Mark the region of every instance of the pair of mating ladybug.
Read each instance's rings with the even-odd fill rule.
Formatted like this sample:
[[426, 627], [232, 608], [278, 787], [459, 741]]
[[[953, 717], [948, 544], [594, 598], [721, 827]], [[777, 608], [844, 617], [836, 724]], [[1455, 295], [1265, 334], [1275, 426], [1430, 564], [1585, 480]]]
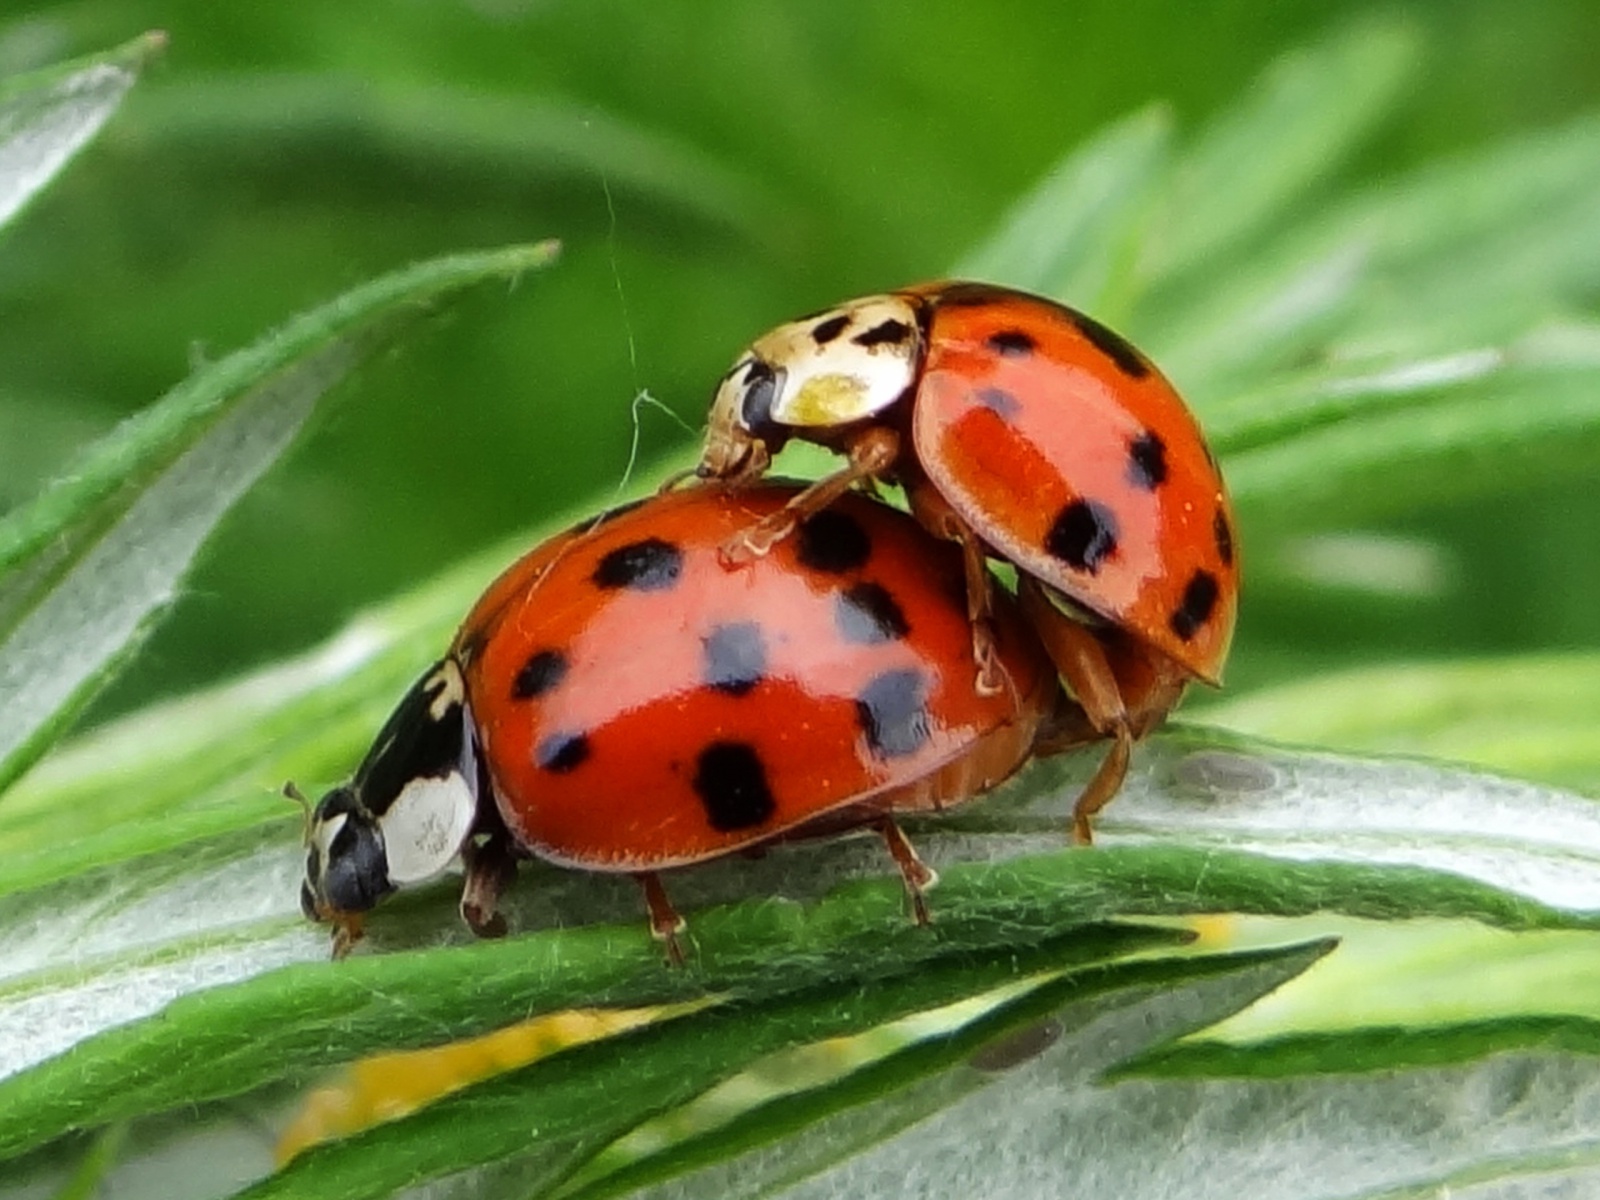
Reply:
[[[360, 936], [361, 915], [397, 886], [436, 876], [459, 854], [467, 868], [461, 914], [477, 933], [500, 932], [495, 903], [519, 856], [534, 855], [569, 867], [632, 873], [644, 887], [653, 931], [679, 960], [679, 919], [656, 873], [777, 840], [869, 826], [882, 834], [922, 922], [932, 874], [898, 828], [896, 816], [952, 806], [1001, 782], [1031, 756], [1106, 737], [1112, 745], [1074, 809], [1074, 836], [1089, 841], [1089, 819], [1121, 786], [1132, 742], [1164, 718], [1192, 677], [1216, 685], [1235, 621], [1237, 578], [1232, 517], [1217, 466], [1181, 399], [1145, 356], [1089, 317], [1036, 296], [974, 283], [942, 283], [862, 299], [780, 326], [753, 344], [719, 384], [698, 476], [721, 482], [666, 492], [556, 536], [505, 571], [469, 613], [446, 657], [411, 688], [349, 785], [328, 792], [311, 813], [304, 911], [335, 926], [336, 954]], [[778, 449], [795, 436], [843, 452], [847, 466], [805, 487], [757, 482]], [[880, 479], [904, 486], [911, 517], [859, 494]], [[1018, 567], [1016, 597], [996, 585], [985, 564], [992, 554]]]

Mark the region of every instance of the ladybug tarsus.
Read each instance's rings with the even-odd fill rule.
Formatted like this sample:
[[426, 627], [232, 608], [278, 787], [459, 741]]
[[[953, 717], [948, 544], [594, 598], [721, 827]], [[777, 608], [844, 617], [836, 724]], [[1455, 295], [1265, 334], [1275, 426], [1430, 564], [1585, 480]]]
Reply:
[[775, 545], [789, 537], [796, 525], [796, 518], [786, 510], [780, 510], [729, 539], [718, 548], [718, 561], [726, 570], [738, 569], [767, 556]]
[[656, 872], [640, 872], [633, 875], [641, 888], [647, 905], [652, 936], [663, 945], [668, 963], [674, 967], [684, 967], [686, 960], [679, 937], [687, 929], [687, 923], [672, 904]]
[[938, 874], [924, 863], [894, 818], [886, 817], [876, 823], [876, 830], [882, 838], [901, 875], [904, 886], [912, 906], [915, 923], [919, 926], [931, 925], [931, 918], [925, 897], [926, 892], [937, 885]]
[[1072, 840], [1075, 845], [1088, 846], [1093, 844], [1091, 818], [1115, 796], [1124, 782], [1130, 762], [1133, 736], [1124, 723], [1114, 730], [1110, 747], [1090, 781], [1075, 802], [1072, 817]]
[[480, 844], [470, 838], [463, 844], [461, 854], [466, 873], [459, 905], [460, 915], [474, 935], [484, 938], [497, 938], [505, 936], [507, 929], [506, 919], [498, 911], [499, 897], [515, 878], [517, 871], [517, 862], [505, 835], [492, 835]]
[[333, 919], [333, 927], [331, 933], [331, 958], [336, 961], [346, 958], [351, 952], [356, 944], [365, 937], [363, 914], [357, 913], [342, 913]]
[[677, 490], [686, 481], [702, 477], [702, 470], [698, 467], [689, 467], [669, 474], [657, 489], [657, 494], [668, 494]]

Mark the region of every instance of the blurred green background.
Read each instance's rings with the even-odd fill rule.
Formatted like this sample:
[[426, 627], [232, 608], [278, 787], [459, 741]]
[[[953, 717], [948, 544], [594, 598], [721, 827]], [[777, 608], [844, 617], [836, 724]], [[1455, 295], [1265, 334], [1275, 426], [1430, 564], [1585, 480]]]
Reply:
[[[1192, 131], [1276, 55], [1361, 12], [1400, 13], [1418, 26], [1426, 49], [1405, 104], [1334, 182], [1369, 179], [1600, 107], [1600, 7], [1591, 0], [1439, 0], [1396, 5], [1004, 0], [625, 3], [621, 0], [395, 0], [385, 3], [92, 0], [68, 5], [9, 4], [0, 22], [0, 75], [105, 48], [152, 27], [168, 31], [171, 45], [95, 145], [0, 241], [0, 511], [67, 466], [74, 448], [157, 397], [189, 370], [358, 281], [424, 255], [556, 235], [567, 244], [563, 263], [507, 295], [475, 294], [450, 319], [348, 388], [313, 438], [248, 497], [206, 553], [184, 600], [99, 709], [102, 714], [285, 654], [328, 635], [365, 602], [404, 588], [496, 537], [617, 487], [629, 455], [632, 397], [645, 389], [697, 428], [713, 382], [746, 340], [773, 322], [854, 294], [943, 274], [1066, 149], [1099, 126], [1160, 99]], [[1600, 643], [1600, 483], [1566, 480], [1546, 491], [1384, 518], [1385, 541], [1261, 543], [1242, 530], [1249, 577], [1230, 681], [1245, 687], [1352, 661]], [[642, 471], [692, 435], [648, 407], [642, 410]], [[1351, 523], [1333, 505], [1328, 530]]]

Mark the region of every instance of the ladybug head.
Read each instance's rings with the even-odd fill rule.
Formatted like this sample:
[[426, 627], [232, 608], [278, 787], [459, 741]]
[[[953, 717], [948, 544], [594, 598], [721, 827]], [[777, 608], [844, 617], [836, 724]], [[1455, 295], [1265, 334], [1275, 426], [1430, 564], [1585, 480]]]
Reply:
[[307, 834], [306, 876], [301, 889], [301, 907], [310, 920], [340, 922], [346, 915], [365, 912], [395, 888], [390, 876], [382, 831], [378, 820], [361, 806], [354, 788], [345, 785], [326, 793], [312, 811]]
[[379, 733], [352, 783], [328, 791], [310, 812], [306, 834], [306, 872], [300, 904], [309, 919], [334, 923], [336, 954], [359, 937], [360, 916], [398, 887], [435, 877], [456, 858], [477, 821], [481, 782], [479, 759], [464, 698], [465, 688], [459, 665], [447, 658], [433, 667], [411, 688]]
[[776, 327], [752, 344], [724, 377], [713, 399], [706, 442], [697, 474], [707, 478], [751, 478], [760, 474], [789, 437], [805, 429], [814, 436], [882, 414], [912, 388], [921, 365], [922, 341], [917, 309], [911, 300], [897, 295], [875, 295]]

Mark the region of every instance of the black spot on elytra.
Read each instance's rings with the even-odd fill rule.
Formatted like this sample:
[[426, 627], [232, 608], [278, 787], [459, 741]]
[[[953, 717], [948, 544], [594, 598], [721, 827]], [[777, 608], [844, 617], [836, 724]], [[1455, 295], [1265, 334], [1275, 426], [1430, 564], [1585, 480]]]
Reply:
[[927, 708], [927, 683], [922, 673], [914, 669], [900, 669], [886, 672], [876, 677], [865, 687], [856, 700], [858, 722], [873, 752], [883, 758], [903, 757], [915, 753], [931, 736], [930, 717]]
[[817, 346], [824, 346], [835, 340], [850, 324], [852, 319], [850, 315], [841, 313], [830, 317], [813, 327], [811, 331], [812, 338]]
[[842, 637], [853, 644], [868, 645], [903, 639], [909, 632], [909, 625], [900, 607], [886, 588], [876, 582], [863, 582], [849, 587], [838, 594], [835, 604], [835, 623]]
[[881, 345], [900, 345], [911, 337], [913, 331], [910, 325], [897, 319], [889, 318], [853, 337], [851, 341], [855, 344], [868, 349]]
[[1181, 640], [1188, 641], [1211, 616], [1219, 596], [1219, 587], [1216, 579], [1210, 572], [1200, 569], [1195, 571], [1185, 588], [1179, 607], [1174, 611], [1169, 619], [1169, 626]]
[[558, 650], [545, 650], [532, 655], [520, 670], [514, 680], [512, 689], [513, 699], [524, 700], [541, 696], [556, 687], [566, 676], [569, 666], [566, 656]]
[[975, 398], [978, 403], [994, 412], [1003, 419], [1010, 421], [1020, 412], [1021, 404], [1014, 394], [1001, 388], [985, 387], [976, 391]]
[[717, 626], [703, 639], [704, 653], [703, 677], [706, 684], [714, 689], [733, 696], [744, 696], [760, 682], [766, 672], [767, 652], [760, 625], [755, 622], [738, 622]]
[[1067, 504], [1057, 516], [1046, 536], [1045, 548], [1049, 554], [1075, 569], [1095, 575], [1104, 561], [1117, 550], [1117, 523], [1110, 508], [1094, 501], [1079, 499]]
[[717, 741], [706, 746], [698, 756], [692, 787], [703, 803], [710, 826], [719, 832], [731, 832], [758, 826], [770, 818], [776, 808], [761, 758], [753, 746], [743, 742]]
[[740, 416], [745, 428], [759, 437], [764, 436], [775, 428], [776, 423], [772, 416], [772, 408], [776, 398], [777, 384], [776, 372], [770, 365], [759, 359], [751, 359], [744, 371]]
[[1123, 374], [1133, 378], [1143, 378], [1150, 374], [1151, 367], [1142, 354], [1121, 336], [1087, 315], [1073, 310], [1067, 310], [1070, 314], [1073, 322], [1085, 338], [1112, 361]]
[[608, 590], [626, 588], [644, 591], [665, 590], [674, 585], [682, 569], [682, 552], [677, 546], [657, 538], [649, 538], [614, 549], [602, 557], [592, 576], [592, 580], [597, 586]]
[[1234, 542], [1232, 530], [1225, 511], [1219, 507], [1214, 514], [1213, 529], [1218, 552], [1224, 566], [1232, 566], [1234, 559]]
[[990, 334], [986, 340], [987, 345], [998, 354], [1005, 357], [1024, 357], [1032, 354], [1038, 345], [1032, 335], [1020, 329], [1003, 329]]
[[871, 540], [857, 519], [830, 507], [800, 523], [797, 536], [797, 557], [802, 565], [813, 570], [831, 574], [845, 573], [863, 567], [871, 555]]
[[1137, 486], [1147, 491], [1155, 491], [1167, 478], [1166, 448], [1163, 440], [1154, 432], [1146, 431], [1129, 443], [1129, 456], [1128, 479]]
[[541, 769], [556, 773], [567, 773], [577, 768], [590, 757], [590, 746], [587, 738], [584, 734], [558, 733], [542, 739], [535, 748], [535, 763]]

